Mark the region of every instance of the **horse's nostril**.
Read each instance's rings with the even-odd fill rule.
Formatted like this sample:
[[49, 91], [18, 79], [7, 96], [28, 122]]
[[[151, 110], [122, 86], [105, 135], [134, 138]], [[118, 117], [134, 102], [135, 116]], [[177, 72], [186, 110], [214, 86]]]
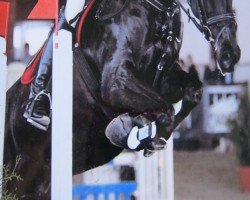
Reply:
[[240, 54], [240, 49], [238, 45], [233, 45], [233, 44], [229, 42], [225, 42], [222, 47], [221, 50], [221, 61], [223, 62], [227, 62], [229, 64], [235, 64], [239, 61], [241, 53]]
[[235, 60], [236, 64], [240, 59], [241, 55], [241, 48], [240, 50], [239, 46], [237, 46], [237, 50], [234, 52], [236, 52], [235, 55]]
[[225, 60], [229, 60], [230, 58], [230, 54], [228, 53], [223, 56], [223, 57]]
[[227, 61], [229, 62], [234, 59], [232, 58], [235, 57], [231, 54], [230, 53], [230, 52], [224, 52], [221, 58], [222, 58], [223, 61]]

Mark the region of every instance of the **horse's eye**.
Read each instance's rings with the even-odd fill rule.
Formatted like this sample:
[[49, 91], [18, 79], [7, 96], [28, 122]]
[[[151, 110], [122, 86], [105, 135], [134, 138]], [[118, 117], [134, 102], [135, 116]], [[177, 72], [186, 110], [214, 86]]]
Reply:
[[222, 22], [218, 22], [217, 21], [216, 26], [220, 28], [221, 27], [223, 27], [229, 23], [225, 21], [220, 21]]

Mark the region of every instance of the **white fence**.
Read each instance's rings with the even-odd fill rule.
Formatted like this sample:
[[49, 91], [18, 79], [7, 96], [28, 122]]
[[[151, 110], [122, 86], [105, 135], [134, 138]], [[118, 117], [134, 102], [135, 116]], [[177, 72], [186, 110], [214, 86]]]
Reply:
[[134, 168], [135, 172], [135, 180], [137, 187], [137, 189], [134, 194], [137, 200], [174, 200], [174, 173], [173, 150], [173, 136], [171, 136], [167, 143], [167, 148], [161, 151], [157, 152], [150, 157], [146, 159], [143, 155], [143, 150], [137, 153], [131, 152], [126, 152], [122, 153], [118, 156], [110, 163], [105, 165], [83, 173], [83, 183], [79, 183], [89, 187], [97, 185], [101, 185], [103, 186], [111, 184], [120, 184], [119, 171], [119, 166], [129, 166]]
[[143, 157], [143, 152], [138, 153], [139, 158], [137, 162], [135, 167], [137, 176], [138, 191], [137, 198], [139, 200], [174, 200], [174, 173], [173, 150], [173, 135], [167, 142], [167, 148], [161, 151], [156, 152], [155, 154], [148, 158]]
[[73, 60], [72, 47], [72, 34], [65, 30], [60, 30], [57, 37], [56, 35], [53, 39], [53, 47], [54, 45], [53, 54], [52, 87], [52, 94], [53, 98], [52, 103], [52, 158], [51, 165], [52, 169], [51, 200], [68, 200], [72, 199], [72, 119], [73, 77]]
[[228, 120], [230, 117], [234, 117], [238, 109], [239, 104], [240, 100], [240, 96], [241, 96], [246, 92], [247, 86], [246, 84], [238, 84], [234, 85], [206, 85], [204, 88], [201, 106], [202, 106], [202, 131], [208, 134], [229, 133], [230, 131], [228, 125]]

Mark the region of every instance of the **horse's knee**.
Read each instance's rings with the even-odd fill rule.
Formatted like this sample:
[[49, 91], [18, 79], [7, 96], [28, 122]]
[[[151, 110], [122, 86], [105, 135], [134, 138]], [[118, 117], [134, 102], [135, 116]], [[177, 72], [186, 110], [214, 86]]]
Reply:
[[171, 107], [169, 109], [163, 112], [159, 112], [156, 116], [157, 133], [158, 137], [162, 137], [167, 140], [170, 136], [173, 130], [174, 126], [174, 109], [175, 108]]
[[192, 106], [196, 106], [201, 100], [203, 91], [202, 87], [198, 87], [190, 86], [185, 89], [185, 94], [183, 100], [185, 102], [189, 102], [187, 103], [194, 105]]
[[200, 103], [202, 97], [203, 91], [202, 87], [200, 87], [200, 88], [195, 90], [193, 95], [194, 97], [194, 101], [196, 105], [199, 103]]

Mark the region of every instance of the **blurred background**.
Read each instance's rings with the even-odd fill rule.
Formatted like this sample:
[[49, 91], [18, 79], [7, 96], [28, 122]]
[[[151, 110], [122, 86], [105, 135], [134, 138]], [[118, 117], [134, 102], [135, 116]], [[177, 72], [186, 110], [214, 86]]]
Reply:
[[[188, 71], [192, 65], [198, 73], [204, 85], [204, 92], [202, 101], [173, 133], [173, 138], [168, 145], [168, 149], [160, 152], [149, 158], [145, 158], [139, 153], [124, 152], [120, 156], [104, 166], [73, 177], [76, 191], [83, 189], [92, 194], [97, 194], [103, 190], [112, 192], [111, 198], [115, 199], [114, 194], [123, 191], [122, 199], [126, 199], [128, 194], [128, 199], [153, 200], [169, 200], [173, 198], [177, 200], [206, 200], [210, 199], [217, 200], [250, 200], [250, 193], [241, 187], [240, 171], [242, 164], [244, 168], [250, 160], [250, 133], [249, 106], [242, 96], [249, 96], [250, 64], [250, 29], [248, 20], [250, 19], [250, 2], [245, 0], [232, 1], [236, 12], [238, 27], [237, 37], [242, 53], [241, 58], [232, 75], [222, 76], [216, 68], [209, 44], [191, 22], [189, 24], [186, 15], [182, 15], [184, 24], [183, 43], [180, 55], [181, 63], [184, 70]], [[20, 76], [30, 61], [44, 42], [53, 24], [48, 20], [27, 20], [22, 11], [29, 9], [23, 1], [13, 1], [11, 13], [15, 13], [10, 16], [15, 23], [10, 24], [8, 39], [8, 88], [12, 85]], [[243, 126], [238, 127], [234, 116], [243, 122]], [[87, 199], [94, 199], [91, 195]], [[172, 167], [174, 172], [170, 175]], [[184, 0], [184, 5], [188, 7]], [[239, 144], [239, 140], [244, 142]], [[173, 154], [170, 149], [174, 149]]]

